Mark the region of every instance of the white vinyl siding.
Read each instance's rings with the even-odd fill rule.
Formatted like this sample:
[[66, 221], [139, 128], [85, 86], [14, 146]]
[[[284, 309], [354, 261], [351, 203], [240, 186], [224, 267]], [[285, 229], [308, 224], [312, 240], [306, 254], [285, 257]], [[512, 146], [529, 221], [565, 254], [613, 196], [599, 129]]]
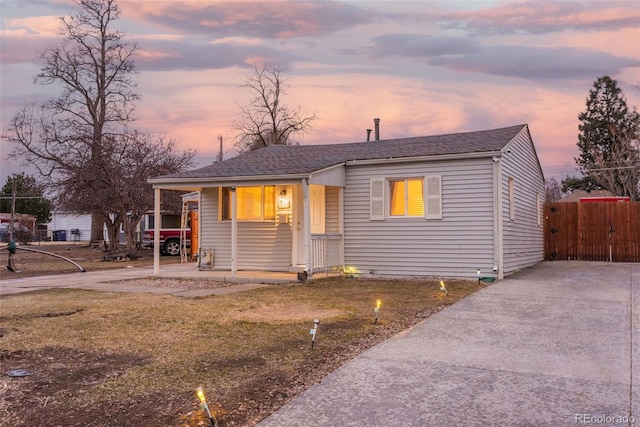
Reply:
[[[344, 206], [345, 264], [367, 272], [373, 271], [375, 275], [402, 276], [410, 277], [421, 276], [466, 277], [475, 278], [477, 268], [490, 271], [493, 266], [493, 182], [492, 162], [490, 158], [455, 161], [376, 165], [351, 165], [347, 166]], [[416, 176], [440, 178], [440, 221], [420, 220], [414, 217], [395, 217], [391, 220], [381, 221], [370, 221], [372, 184], [376, 180], [385, 188], [383, 177], [390, 180]], [[428, 194], [436, 198], [436, 192]]]
[[[288, 271], [291, 264], [291, 247], [292, 235], [291, 224], [268, 221], [260, 222], [244, 221], [238, 223], [238, 255], [237, 266], [239, 270]], [[231, 221], [217, 221], [219, 204], [218, 199], [219, 192], [218, 188], [206, 188], [201, 195], [201, 237], [200, 248], [214, 248], [214, 270], [227, 270], [231, 268]]]
[[[513, 178], [514, 182], [512, 211], [508, 203], [504, 203], [502, 215], [504, 219], [502, 232], [504, 265], [503, 274], [507, 275], [532, 265], [543, 260], [543, 228], [539, 226], [541, 210], [537, 205], [536, 194], [544, 194], [544, 177], [538, 163], [534, 147], [525, 129], [506, 148], [501, 160], [503, 200], [510, 201], [509, 186], [509, 178]], [[512, 214], [515, 220], [510, 220]]]
[[326, 186], [326, 209], [325, 213], [326, 217], [325, 232], [328, 234], [336, 234], [340, 233], [340, 193], [341, 189], [338, 187]]

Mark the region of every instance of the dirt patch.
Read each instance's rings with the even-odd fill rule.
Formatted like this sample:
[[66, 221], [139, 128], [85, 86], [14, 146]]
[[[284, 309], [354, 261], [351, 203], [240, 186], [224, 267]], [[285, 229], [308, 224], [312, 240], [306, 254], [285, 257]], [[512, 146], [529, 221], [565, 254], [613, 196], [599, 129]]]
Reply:
[[[125, 374], [133, 367], [143, 365], [149, 360], [145, 357], [129, 354], [111, 354], [81, 351], [62, 347], [47, 347], [34, 351], [0, 351], [0, 372], [2, 376], [0, 383], [4, 396], [0, 401], [0, 417], [3, 421], [3, 425], [22, 426], [113, 425], [125, 425], [122, 420], [122, 411], [131, 415], [142, 412], [135, 401], [86, 402], [83, 397], [87, 390], [99, 387], [107, 381]], [[114, 423], [105, 423], [104, 417], [110, 413], [105, 406], [111, 407], [119, 412]], [[5, 372], [17, 369], [23, 370], [31, 374], [24, 377], [8, 377]], [[132, 425], [144, 425], [144, 418], [135, 417], [131, 419]], [[38, 408], [35, 410], [24, 410], [24, 408]], [[92, 409], [86, 410], [90, 402]]]

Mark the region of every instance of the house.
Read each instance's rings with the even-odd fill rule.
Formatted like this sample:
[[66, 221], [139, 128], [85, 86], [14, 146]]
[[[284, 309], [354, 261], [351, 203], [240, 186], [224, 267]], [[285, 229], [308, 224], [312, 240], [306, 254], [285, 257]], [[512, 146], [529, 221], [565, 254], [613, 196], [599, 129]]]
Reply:
[[[308, 276], [333, 269], [343, 269], [350, 274], [380, 277], [502, 277], [543, 260], [542, 206], [545, 192], [544, 179], [528, 126], [524, 124], [504, 128], [453, 134], [328, 145], [288, 146], [270, 146], [195, 170], [149, 179], [155, 190], [156, 211], [160, 206], [160, 188], [199, 192], [200, 221], [199, 236], [200, 248], [214, 255], [214, 269], [229, 270], [297, 271]], [[159, 271], [159, 256], [156, 252], [155, 271]]]
[[67, 212], [56, 208], [51, 214], [51, 219], [47, 225], [47, 231], [53, 241], [68, 241], [81, 240], [88, 241], [91, 236], [91, 214], [79, 214]]
[[556, 201], [559, 202], [579, 202], [584, 199], [597, 198], [609, 198], [614, 197], [614, 194], [607, 190], [574, 190], [574, 191], [562, 198]]

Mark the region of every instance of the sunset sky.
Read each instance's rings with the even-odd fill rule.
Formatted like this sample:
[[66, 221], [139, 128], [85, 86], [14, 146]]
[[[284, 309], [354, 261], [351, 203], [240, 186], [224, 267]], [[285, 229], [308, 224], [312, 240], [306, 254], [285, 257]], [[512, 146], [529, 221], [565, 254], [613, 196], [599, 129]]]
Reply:
[[[234, 155], [232, 123], [251, 94], [240, 87], [257, 63], [264, 62], [286, 68], [289, 89], [282, 102], [317, 116], [310, 133], [297, 139], [302, 145], [364, 141], [375, 117], [380, 118], [381, 139], [479, 130], [528, 123], [546, 178], [561, 179], [576, 172], [573, 158], [577, 155], [578, 114], [585, 109], [585, 101], [595, 79], [606, 74], [617, 80], [630, 106], [640, 107], [640, 4], [639, 0], [609, 1], [243, 1], [169, 1], [120, 1], [121, 17], [114, 26], [127, 34], [127, 40], [138, 44], [136, 81], [142, 97], [137, 107], [137, 129], [178, 140], [180, 146], [197, 149], [197, 166], [211, 164], [218, 152], [218, 135], [223, 135], [225, 158]], [[75, 10], [72, 1], [3, 0], [0, 4], [0, 125], [5, 129], [16, 110], [31, 103], [39, 104], [60, 93], [60, 87], [33, 84], [40, 66], [35, 60], [38, 51], [57, 42], [58, 17]], [[2, 141], [1, 184], [9, 174], [26, 170], [16, 161], [7, 162], [9, 147]]]

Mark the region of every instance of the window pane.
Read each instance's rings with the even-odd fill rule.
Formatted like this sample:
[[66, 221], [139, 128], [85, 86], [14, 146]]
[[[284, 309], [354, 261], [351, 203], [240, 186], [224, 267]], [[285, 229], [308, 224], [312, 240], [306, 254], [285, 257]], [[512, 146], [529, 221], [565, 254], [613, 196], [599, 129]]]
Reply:
[[395, 216], [405, 216], [405, 181], [390, 181], [390, 215]]
[[408, 195], [408, 216], [424, 216], [424, 202], [423, 179], [407, 179]]
[[261, 187], [237, 187], [237, 219], [242, 220], [262, 220], [262, 194]]
[[275, 186], [264, 186], [264, 220], [275, 220]]

